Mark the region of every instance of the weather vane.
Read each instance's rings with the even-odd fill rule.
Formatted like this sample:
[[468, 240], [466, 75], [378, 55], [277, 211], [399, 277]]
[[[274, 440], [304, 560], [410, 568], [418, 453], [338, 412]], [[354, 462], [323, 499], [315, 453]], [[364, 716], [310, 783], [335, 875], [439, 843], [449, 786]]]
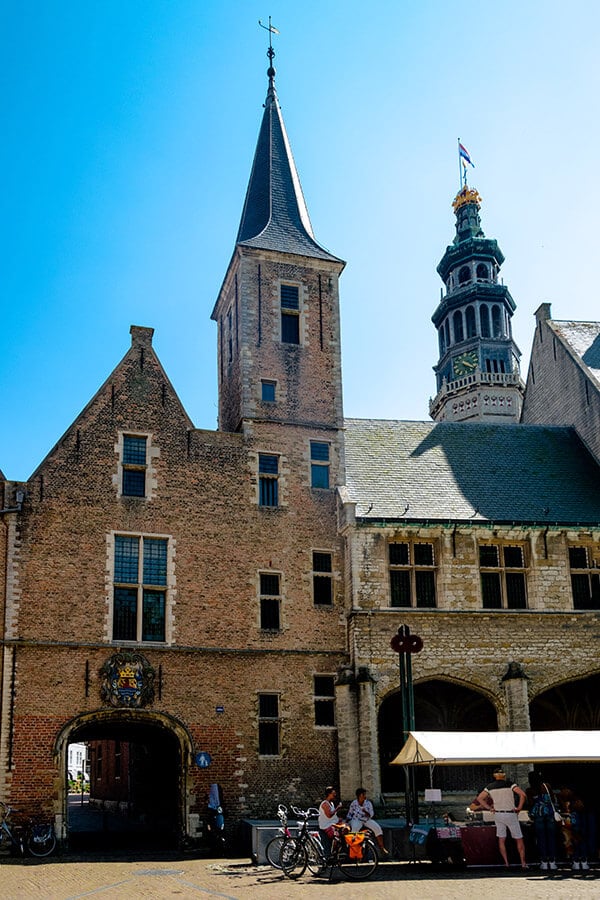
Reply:
[[[264, 25], [261, 20], [258, 20], [258, 25], [269, 32], [269, 48], [267, 52], [267, 55], [270, 61], [271, 67], [272, 68], [273, 59], [275, 55], [272, 45], [272, 34], [279, 34], [279, 31], [272, 24], [271, 20], [271, 16], [269, 16], [269, 22], [268, 26]], [[271, 78], [275, 75], [274, 70], [268, 73]]]

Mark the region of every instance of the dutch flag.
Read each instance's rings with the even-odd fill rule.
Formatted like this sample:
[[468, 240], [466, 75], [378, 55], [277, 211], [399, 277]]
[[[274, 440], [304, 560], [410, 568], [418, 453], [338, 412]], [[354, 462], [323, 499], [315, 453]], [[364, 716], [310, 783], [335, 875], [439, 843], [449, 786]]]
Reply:
[[458, 147], [459, 145], [459, 156], [463, 162], [463, 166], [467, 167], [466, 166], [466, 162], [474, 168], [474, 165], [467, 150], [459, 140]]

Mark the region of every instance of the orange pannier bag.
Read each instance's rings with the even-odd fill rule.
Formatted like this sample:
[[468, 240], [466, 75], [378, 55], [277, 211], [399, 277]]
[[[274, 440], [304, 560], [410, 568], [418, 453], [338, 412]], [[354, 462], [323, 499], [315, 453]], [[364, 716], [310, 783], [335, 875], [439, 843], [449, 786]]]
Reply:
[[344, 838], [348, 846], [350, 859], [362, 859], [363, 853], [362, 845], [365, 839], [365, 834], [362, 832], [351, 832], [344, 835]]

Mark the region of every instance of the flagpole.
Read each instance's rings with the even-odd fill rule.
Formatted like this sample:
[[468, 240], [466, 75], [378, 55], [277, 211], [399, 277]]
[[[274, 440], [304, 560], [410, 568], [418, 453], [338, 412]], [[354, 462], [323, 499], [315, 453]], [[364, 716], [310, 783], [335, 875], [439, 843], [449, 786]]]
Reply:
[[459, 167], [459, 190], [462, 190], [463, 184], [463, 172], [461, 167], [460, 144], [460, 137], [457, 140], [457, 147]]

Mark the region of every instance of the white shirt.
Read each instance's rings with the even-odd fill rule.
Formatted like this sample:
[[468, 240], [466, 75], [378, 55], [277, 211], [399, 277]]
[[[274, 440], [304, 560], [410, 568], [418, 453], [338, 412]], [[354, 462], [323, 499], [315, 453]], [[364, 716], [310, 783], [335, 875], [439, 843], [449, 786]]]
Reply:
[[[324, 830], [330, 826], [339, 822], [339, 818], [336, 813], [334, 804], [331, 801], [323, 800], [319, 807], [318, 824], [319, 829]], [[328, 816], [324, 809], [331, 811], [332, 815]]]

